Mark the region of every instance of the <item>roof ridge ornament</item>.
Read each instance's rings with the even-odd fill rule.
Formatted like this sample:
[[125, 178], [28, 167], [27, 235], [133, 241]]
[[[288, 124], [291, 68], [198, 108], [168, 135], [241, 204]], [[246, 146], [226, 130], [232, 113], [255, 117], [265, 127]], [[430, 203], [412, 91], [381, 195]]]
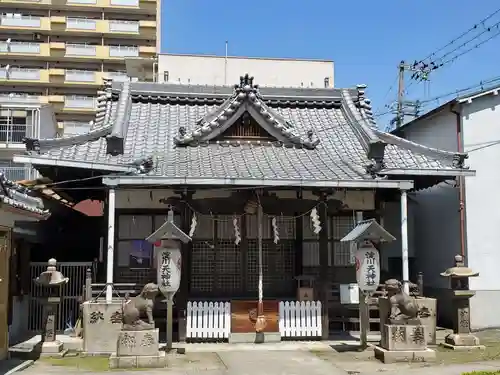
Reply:
[[194, 129], [189, 130], [184, 126], [178, 127], [178, 133], [174, 140], [176, 144], [180, 146], [197, 145], [211, 141], [223, 133], [228, 129], [247, 111], [264, 130], [277, 140], [282, 142], [287, 145], [300, 148], [313, 149], [321, 142], [314, 133], [308, 133], [307, 138], [295, 133], [293, 125], [282, 116], [275, 110], [267, 105], [260, 94], [258, 85], [254, 84], [254, 78], [247, 74], [241, 76], [239, 84], [234, 85], [234, 93], [219, 106], [198, 120]]
[[259, 89], [259, 85], [255, 85], [253, 84], [254, 80], [254, 77], [249, 75], [247, 72], [244, 76], [240, 76], [240, 83], [234, 85], [235, 92], [238, 93], [242, 92], [247, 93], [247, 94], [251, 92], [257, 94]]

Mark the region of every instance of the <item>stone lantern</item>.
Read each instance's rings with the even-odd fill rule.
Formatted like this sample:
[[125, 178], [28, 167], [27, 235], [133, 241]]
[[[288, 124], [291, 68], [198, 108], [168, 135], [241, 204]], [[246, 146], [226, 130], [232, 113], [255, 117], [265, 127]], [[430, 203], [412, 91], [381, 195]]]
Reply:
[[470, 298], [476, 295], [474, 291], [469, 290], [469, 278], [479, 276], [479, 272], [474, 272], [471, 268], [465, 267], [462, 255], [455, 255], [455, 266], [448, 269], [439, 275], [444, 277], [448, 277], [450, 281], [450, 288], [452, 292], [453, 306], [454, 315], [453, 322], [454, 333], [445, 337], [445, 342], [442, 346], [452, 349], [461, 349], [465, 350], [472, 349], [484, 349], [484, 346], [481, 346], [477, 337], [470, 333]]
[[63, 349], [63, 343], [56, 339], [56, 322], [57, 308], [61, 301], [61, 294], [62, 288], [69, 280], [69, 278], [63, 276], [61, 272], [57, 271], [56, 266], [57, 262], [53, 258], [48, 261], [47, 270], [41, 273], [34, 281], [34, 282], [42, 287], [42, 301], [44, 308], [44, 327], [42, 333], [42, 344], [41, 353], [49, 355], [60, 355], [64, 354]]

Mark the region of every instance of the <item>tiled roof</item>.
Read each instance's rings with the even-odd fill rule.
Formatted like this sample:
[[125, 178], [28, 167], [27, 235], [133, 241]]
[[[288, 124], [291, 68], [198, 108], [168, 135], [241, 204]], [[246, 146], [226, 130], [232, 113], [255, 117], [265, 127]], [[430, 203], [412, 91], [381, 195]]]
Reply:
[[[107, 83], [104, 91], [99, 92], [98, 107], [99, 111], [90, 133], [68, 138], [45, 140], [27, 139], [27, 151], [41, 163], [40, 159], [53, 159], [78, 162], [103, 163], [116, 166], [133, 164], [137, 160], [153, 157], [155, 166], [148, 174], [170, 178], [254, 179], [349, 180], [369, 180], [387, 174], [424, 174], [428, 171], [461, 172], [464, 168], [465, 155], [428, 148], [377, 130], [369, 101], [365, 96], [365, 86], [360, 85], [352, 89], [318, 89], [258, 88], [250, 77], [246, 76], [234, 87], [193, 86], [134, 82]], [[245, 111], [275, 140], [221, 140], [218, 136], [229, 128]]]
[[18, 210], [25, 213], [30, 216], [33, 216], [40, 219], [47, 219], [50, 215], [49, 210], [45, 209], [42, 200], [39, 198], [31, 196], [31, 190], [7, 179], [3, 173], [0, 173], [0, 199], [1, 205], [5, 205], [10, 209]]

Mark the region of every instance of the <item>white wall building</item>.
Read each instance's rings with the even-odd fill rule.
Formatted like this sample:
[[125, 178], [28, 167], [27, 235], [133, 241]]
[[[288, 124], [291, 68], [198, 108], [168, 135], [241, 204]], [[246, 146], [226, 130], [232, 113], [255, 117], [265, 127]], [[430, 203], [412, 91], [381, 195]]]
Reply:
[[[418, 269], [424, 271], [424, 282], [429, 292], [438, 296], [438, 314], [448, 315], [451, 311], [447, 309], [446, 296], [447, 280], [438, 274], [446, 268], [452, 266], [454, 255], [464, 253], [467, 265], [475, 271], [480, 272], [479, 277], [470, 279], [470, 289], [476, 291], [476, 296], [471, 299], [471, 329], [477, 329], [500, 326], [500, 279], [499, 275], [500, 255], [497, 236], [500, 228], [500, 195], [498, 191], [500, 184], [500, 170], [498, 166], [500, 158], [500, 98], [498, 94], [500, 87], [453, 100], [443, 105], [394, 131], [394, 133], [412, 141], [448, 151], [463, 151], [469, 153], [468, 166], [477, 172], [475, 178], [466, 178], [462, 188], [453, 181], [441, 184], [429, 189], [415, 193], [415, 237], [418, 261]], [[464, 209], [460, 210], [462, 200]]]
[[320, 60], [256, 58], [244, 57], [203, 55], [159, 54], [158, 70], [159, 82], [199, 85], [230, 85], [238, 81], [243, 72], [255, 77], [267, 86], [282, 87], [334, 88], [334, 65], [333, 61]]
[[35, 178], [35, 172], [31, 167], [21, 164], [13, 163], [12, 159], [15, 154], [23, 153], [25, 150], [23, 139], [27, 137], [37, 138], [44, 134], [48, 137], [56, 137], [57, 125], [52, 107], [40, 101], [39, 97], [34, 97], [27, 95], [18, 95], [10, 94], [8, 95], [0, 95], [0, 172], [4, 174], [7, 178], [14, 181]]

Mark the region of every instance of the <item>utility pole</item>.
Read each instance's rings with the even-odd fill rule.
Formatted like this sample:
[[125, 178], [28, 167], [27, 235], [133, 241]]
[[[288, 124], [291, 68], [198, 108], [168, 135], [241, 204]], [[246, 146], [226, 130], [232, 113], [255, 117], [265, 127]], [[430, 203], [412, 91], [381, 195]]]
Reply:
[[411, 72], [411, 79], [415, 81], [429, 81], [429, 74], [434, 68], [421, 62], [416, 62], [412, 64], [407, 64], [403, 59], [398, 66], [398, 90], [397, 101], [391, 105], [391, 107], [395, 116], [391, 121], [387, 129], [389, 131], [393, 130], [393, 125], [397, 128], [401, 127], [404, 123], [405, 116], [418, 117], [421, 104], [420, 101], [405, 100], [405, 75], [407, 72]]
[[405, 64], [406, 63], [402, 60], [399, 65], [398, 82], [398, 96], [397, 101], [396, 124], [397, 129], [402, 126], [404, 119], [403, 109], [404, 95]]

